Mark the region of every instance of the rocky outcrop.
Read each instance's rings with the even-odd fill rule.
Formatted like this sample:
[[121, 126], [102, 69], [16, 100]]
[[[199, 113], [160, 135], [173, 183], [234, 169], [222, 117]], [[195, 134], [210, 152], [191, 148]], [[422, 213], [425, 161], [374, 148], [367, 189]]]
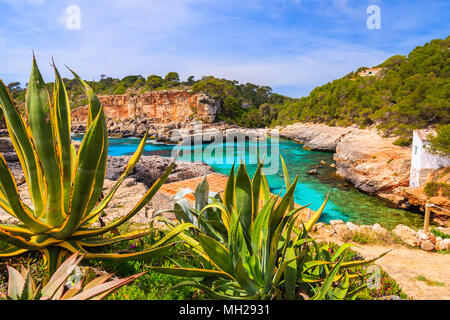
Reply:
[[[337, 174], [343, 177], [364, 192], [378, 196], [396, 204], [400, 207], [407, 208], [412, 206], [410, 198], [405, 190], [409, 185], [409, 181], [411, 161], [411, 149], [393, 145], [394, 138], [385, 138], [381, 136], [374, 130], [363, 130], [352, 127], [347, 128], [333, 127], [321, 124], [295, 124], [282, 128], [275, 128], [280, 130], [280, 136], [288, 138], [304, 144], [304, 148], [315, 150], [333, 152]], [[414, 206], [423, 207], [426, 201], [414, 201]]]
[[[150, 187], [158, 178], [162, 176], [172, 160], [169, 158], [154, 156], [142, 156], [139, 161], [127, 177], [133, 179], [137, 182], [141, 182]], [[213, 172], [212, 167], [202, 162], [193, 162], [177, 161], [174, 168], [166, 181], [168, 183], [184, 180], [204, 175]], [[132, 156], [110, 156], [108, 159], [107, 170], [105, 178], [109, 180], [117, 180], [125, 169]]]
[[331, 127], [321, 124], [299, 123], [283, 127], [278, 127], [274, 129], [280, 130], [280, 135], [286, 138], [291, 139], [299, 143], [304, 144], [304, 147], [308, 149], [332, 152], [336, 151], [337, 146], [343, 137], [356, 129], [349, 128]]
[[[100, 101], [104, 109], [106, 117], [115, 120], [124, 120], [136, 118], [142, 118], [151, 119], [157, 123], [185, 122], [194, 119], [198, 119], [208, 123], [213, 122], [220, 109], [220, 104], [205, 93], [193, 93], [187, 90], [166, 90], [146, 92], [140, 95], [131, 95], [127, 94], [121, 95], [107, 95], [99, 96]], [[82, 122], [87, 119], [88, 107], [84, 106], [72, 110], [72, 116], [73, 122]]]
[[338, 143], [334, 157], [336, 162], [337, 174], [345, 178], [358, 188], [365, 192], [378, 195], [399, 205], [404, 204], [406, 200], [401, 194], [401, 188], [409, 186], [409, 181], [411, 157], [411, 150], [408, 148], [396, 146], [392, 144], [394, 138], [382, 138], [377, 132], [362, 130], [354, 130], [345, 135]]

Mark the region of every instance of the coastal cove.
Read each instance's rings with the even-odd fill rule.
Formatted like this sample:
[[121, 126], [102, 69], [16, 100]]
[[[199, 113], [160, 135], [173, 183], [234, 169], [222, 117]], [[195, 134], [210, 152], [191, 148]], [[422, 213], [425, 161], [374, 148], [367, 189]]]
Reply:
[[[299, 181], [295, 193], [295, 202], [302, 205], [310, 204], [311, 210], [317, 210], [325, 199], [327, 193], [330, 192], [330, 198], [320, 221], [327, 223], [331, 220], [339, 219], [356, 223], [372, 225], [378, 223], [391, 230], [400, 223], [415, 228], [423, 225], [423, 215], [396, 208], [390, 203], [380, 198], [366, 194], [356, 188], [335, 173], [335, 169], [329, 166], [333, 161], [333, 154], [328, 152], [305, 150], [303, 145], [287, 139], [279, 139], [279, 150], [286, 162], [290, 176], [299, 175]], [[211, 166], [216, 172], [228, 175], [233, 164], [245, 160], [249, 174], [252, 176], [256, 169], [257, 155], [249, 152], [251, 146], [246, 142], [244, 146], [237, 143], [228, 144], [224, 142], [222, 154], [213, 152], [206, 157], [204, 152], [194, 151], [192, 147], [182, 147], [178, 160], [183, 161], [201, 161]], [[110, 137], [109, 156], [116, 156], [131, 155], [136, 149], [141, 139], [132, 137], [122, 138]], [[144, 155], [156, 155], [170, 158], [173, 149], [178, 145], [162, 143], [149, 139], [144, 150]], [[280, 163], [277, 174], [268, 175], [268, 181], [272, 192], [284, 194], [283, 186], [284, 180]], [[308, 175], [307, 172], [317, 165], [321, 165], [317, 175]], [[267, 143], [268, 157], [270, 157], [271, 140], [257, 142], [258, 144]], [[76, 135], [72, 137], [76, 141], [81, 141], [83, 135]], [[209, 145], [203, 144], [202, 151]]]

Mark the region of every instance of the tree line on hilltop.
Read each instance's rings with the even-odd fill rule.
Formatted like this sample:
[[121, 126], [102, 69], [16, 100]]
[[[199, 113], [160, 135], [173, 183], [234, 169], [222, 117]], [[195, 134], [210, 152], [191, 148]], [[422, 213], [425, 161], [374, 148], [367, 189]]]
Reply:
[[[412, 130], [434, 126], [438, 127], [438, 140], [435, 150], [448, 153], [450, 147], [448, 146], [450, 127], [450, 36], [445, 39], [433, 40], [423, 46], [416, 47], [408, 56], [395, 55], [379, 65], [381, 71], [374, 76], [360, 76], [360, 72], [368, 68], [363, 67], [341, 78], [315, 88], [308, 96], [297, 99], [284, 96], [273, 92], [269, 86], [261, 86], [250, 83], [242, 84], [236, 81], [207, 76], [197, 81], [192, 75], [182, 82], [177, 72], [170, 72], [165, 76], [151, 75], [146, 78], [141, 75], [131, 75], [119, 80], [102, 74], [100, 80], [88, 82], [98, 94], [140, 94], [154, 90], [188, 89], [194, 92], [204, 92], [220, 102], [222, 108], [217, 120], [252, 128], [285, 125], [297, 122], [308, 122], [323, 123], [333, 126], [349, 126], [355, 124], [362, 128], [375, 126], [387, 135], [394, 134], [400, 136], [395, 144], [407, 146], [411, 143]], [[84, 105], [88, 102], [79, 83], [73, 79], [63, 79], [74, 107]], [[20, 104], [25, 102], [25, 91], [17, 81], [8, 85], [13, 96]], [[53, 85], [49, 82], [49, 91]]]

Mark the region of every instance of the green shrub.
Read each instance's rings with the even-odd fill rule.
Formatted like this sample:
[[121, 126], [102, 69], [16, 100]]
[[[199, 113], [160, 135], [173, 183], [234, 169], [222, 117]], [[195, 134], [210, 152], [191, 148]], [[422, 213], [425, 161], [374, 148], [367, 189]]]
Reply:
[[400, 138], [399, 138], [393, 142], [394, 145], [399, 146], [409, 147], [412, 143], [412, 138], [404, 137]]
[[441, 184], [439, 183], [433, 182], [429, 182], [425, 185], [424, 190], [425, 194], [430, 197], [433, 197], [438, 196], [441, 186]]
[[443, 183], [441, 184], [442, 190], [442, 195], [450, 199], [450, 184]]

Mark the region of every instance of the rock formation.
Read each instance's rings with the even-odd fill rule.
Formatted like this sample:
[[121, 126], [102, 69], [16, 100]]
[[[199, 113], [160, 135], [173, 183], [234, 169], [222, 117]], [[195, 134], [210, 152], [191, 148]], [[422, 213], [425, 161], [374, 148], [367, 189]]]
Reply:
[[[139, 95], [131, 95], [127, 94], [121, 95], [110, 95], [98, 96], [102, 104], [107, 118], [117, 120], [121, 120], [137, 118], [147, 118], [159, 123], [182, 122], [193, 119], [199, 119], [207, 123], [213, 122], [220, 108], [220, 104], [204, 93], [193, 93], [187, 90], [165, 90], [161, 91], [152, 91]], [[87, 118], [88, 106], [83, 106], [72, 110], [72, 119], [75, 123], [84, 121]]]
[[[343, 177], [362, 191], [381, 197], [403, 208], [416, 207], [423, 208], [427, 199], [423, 194], [423, 190], [414, 190], [409, 188], [409, 183], [411, 160], [411, 148], [392, 145], [395, 138], [385, 138], [381, 136], [374, 130], [363, 130], [351, 127], [350, 128], [332, 127], [321, 124], [298, 124], [275, 128], [280, 130], [280, 136], [291, 139], [303, 144], [306, 149], [333, 152], [336, 164], [337, 174]], [[450, 200], [441, 198], [439, 205], [450, 210]], [[445, 220], [441, 214], [438, 219]]]

